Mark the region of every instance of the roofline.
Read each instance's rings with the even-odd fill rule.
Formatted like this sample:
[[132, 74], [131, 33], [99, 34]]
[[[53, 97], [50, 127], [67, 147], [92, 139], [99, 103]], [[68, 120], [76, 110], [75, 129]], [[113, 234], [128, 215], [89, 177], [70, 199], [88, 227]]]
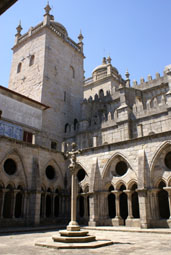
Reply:
[[0, 16], [2, 14], [9, 8], [19, 0], [4, 0], [0, 2], [2, 2], [0, 5]]
[[39, 108], [43, 110], [45, 110], [49, 108], [50, 108], [50, 107], [35, 100], [25, 96], [21, 94], [0, 85], [0, 93], [4, 95], [9, 96], [9, 92], [10, 93], [10, 97], [15, 99], [21, 102], [27, 103], [28, 104], [32, 104], [34, 107]]

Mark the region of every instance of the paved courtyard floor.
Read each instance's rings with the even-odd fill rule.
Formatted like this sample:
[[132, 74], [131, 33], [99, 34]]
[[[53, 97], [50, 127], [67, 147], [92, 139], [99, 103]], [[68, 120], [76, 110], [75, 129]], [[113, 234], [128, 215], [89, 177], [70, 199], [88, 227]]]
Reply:
[[45, 231], [28, 233], [18, 233], [12, 234], [0, 235], [0, 255], [52, 255], [61, 254], [72, 255], [70, 254], [78, 255], [89, 255], [94, 254], [107, 255], [111, 254], [116, 255], [154, 255], [171, 255], [171, 233], [165, 233], [141, 232], [133, 232], [119, 231], [114, 231], [106, 230], [108, 231], [100, 230], [89, 230], [89, 234], [96, 235], [97, 239], [108, 239], [112, 240], [115, 244], [106, 247], [93, 249], [81, 249], [66, 250], [68, 249], [61, 250], [57, 250], [48, 248], [38, 247], [34, 245], [36, 241], [37, 242], [47, 238], [55, 235], [56, 231]]

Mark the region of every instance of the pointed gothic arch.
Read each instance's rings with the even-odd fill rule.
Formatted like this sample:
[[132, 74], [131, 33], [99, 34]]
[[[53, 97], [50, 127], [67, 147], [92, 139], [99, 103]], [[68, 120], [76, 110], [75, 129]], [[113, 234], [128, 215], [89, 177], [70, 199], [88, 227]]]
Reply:
[[1, 161], [1, 171], [4, 171], [4, 164], [8, 159], [12, 159], [16, 164], [17, 170], [16, 168], [17, 174], [15, 179], [21, 183], [27, 190], [28, 186], [28, 180], [26, 172], [27, 172], [26, 165], [22, 156], [20, 153], [17, 149], [11, 149], [13, 150], [9, 150], [3, 157]]
[[155, 163], [156, 160], [165, 148], [169, 146], [171, 147], [171, 141], [166, 141], [164, 142], [158, 146], [157, 150], [155, 152], [153, 157], [151, 161], [150, 168], [150, 172], [152, 172], [154, 167]]
[[115, 159], [119, 158], [125, 162], [126, 162], [126, 163], [128, 167], [128, 169], [132, 169], [131, 165], [130, 165], [129, 161], [126, 156], [119, 152], [117, 152], [113, 154], [108, 160], [106, 164], [103, 169], [102, 174], [102, 179], [104, 179], [108, 174], [109, 169], [110, 171], [110, 167], [112, 163]]
[[[165, 155], [166, 157], [167, 152], [171, 152], [171, 141], [166, 141], [161, 144], [160, 144], [155, 152], [153, 157], [151, 161], [150, 168], [150, 175], [151, 185], [153, 186], [155, 185], [156, 187], [156, 183], [160, 178], [164, 178], [164, 172], [165, 172], [167, 168], [165, 160]], [[159, 171], [158, 169], [158, 174], [156, 175], [155, 169], [157, 166], [158, 164], [160, 167]], [[156, 163], [159, 161], [160, 161], [160, 164]], [[168, 182], [168, 180], [165, 181]], [[169, 168], [168, 170], [170, 170]]]
[[41, 172], [43, 173], [42, 178], [45, 174], [45, 170], [46, 170], [48, 166], [52, 166], [55, 170], [55, 173], [57, 173], [60, 175], [57, 177], [61, 178], [60, 186], [62, 184], [63, 184], [62, 187], [64, 184], [64, 178], [63, 173], [59, 165], [55, 159], [53, 158], [52, 158], [49, 160], [43, 165], [42, 170]]

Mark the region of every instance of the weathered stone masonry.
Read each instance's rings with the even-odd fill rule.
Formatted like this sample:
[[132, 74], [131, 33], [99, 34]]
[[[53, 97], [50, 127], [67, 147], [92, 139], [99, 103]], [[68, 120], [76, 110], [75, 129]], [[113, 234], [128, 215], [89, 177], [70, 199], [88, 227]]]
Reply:
[[134, 80], [131, 86], [130, 74], [127, 69], [124, 79], [113, 65], [111, 57], [103, 58], [102, 64], [93, 69], [92, 76], [84, 81], [83, 59], [84, 61], [83, 38], [81, 32], [76, 43], [70, 38], [65, 27], [59, 23], [54, 21], [54, 17], [50, 14], [51, 7], [47, 4], [43, 21], [36, 26], [29, 29], [25, 34], [21, 34], [22, 29], [21, 24], [17, 27], [9, 85], [9, 89], [0, 87], [0, 206], [0, 226], [55, 224], [68, 223], [70, 214], [70, 175], [68, 167], [67, 151], [71, 148], [71, 143], [75, 141], [82, 153], [78, 156], [77, 173], [77, 184], [75, 188], [77, 193], [77, 219], [79, 223], [93, 225], [108, 225], [115, 226], [122, 225], [145, 228], [152, 227], [171, 227], [171, 92], [171, 65], [167, 65], [162, 76], [157, 72], [154, 80], [149, 74], [146, 82], [142, 77], [139, 84]]

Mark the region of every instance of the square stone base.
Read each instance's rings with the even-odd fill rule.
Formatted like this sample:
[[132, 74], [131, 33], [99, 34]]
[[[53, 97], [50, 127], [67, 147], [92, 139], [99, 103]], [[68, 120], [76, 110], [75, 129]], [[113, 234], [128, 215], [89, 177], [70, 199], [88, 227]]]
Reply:
[[124, 224], [124, 220], [121, 218], [113, 218], [112, 221], [112, 225], [115, 226], [123, 226]]
[[126, 226], [129, 227], [140, 227], [140, 219], [126, 219]]

